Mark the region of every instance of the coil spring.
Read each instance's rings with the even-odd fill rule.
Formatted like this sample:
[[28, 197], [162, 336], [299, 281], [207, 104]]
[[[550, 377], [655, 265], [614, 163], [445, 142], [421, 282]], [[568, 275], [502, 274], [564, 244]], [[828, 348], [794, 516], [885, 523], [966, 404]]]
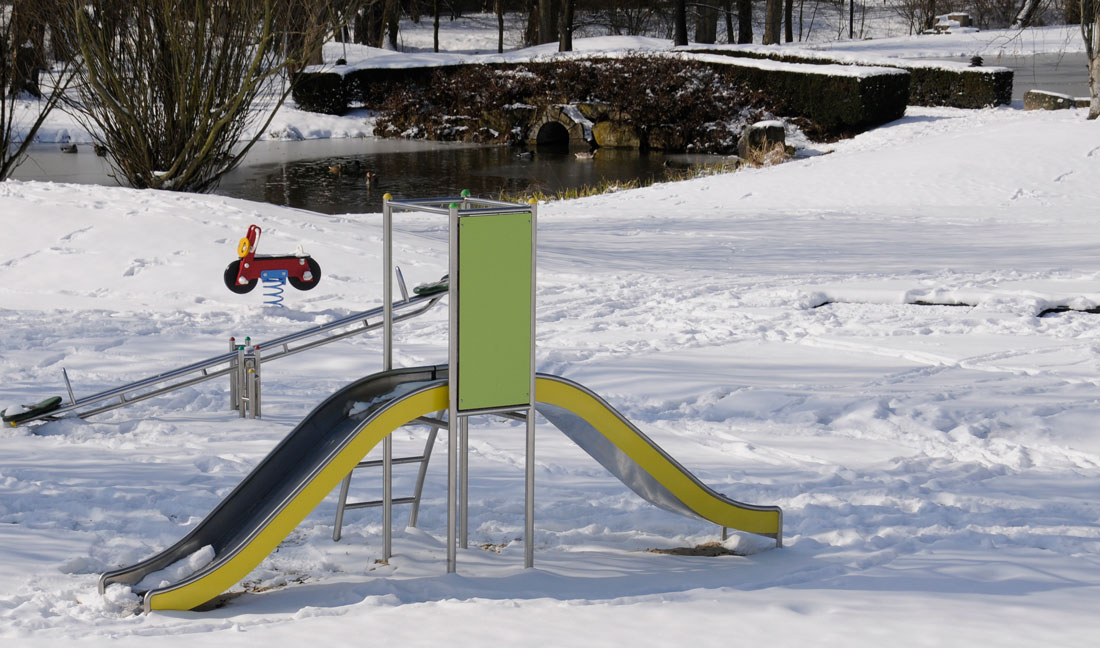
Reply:
[[261, 279], [264, 284], [264, 294], [265, 300], [264, 305], [279, 307], [284, 307], [283, 302], [284, 287], [287, 281], [288, 273], [286, 270], [267, 270], [261, 272]]

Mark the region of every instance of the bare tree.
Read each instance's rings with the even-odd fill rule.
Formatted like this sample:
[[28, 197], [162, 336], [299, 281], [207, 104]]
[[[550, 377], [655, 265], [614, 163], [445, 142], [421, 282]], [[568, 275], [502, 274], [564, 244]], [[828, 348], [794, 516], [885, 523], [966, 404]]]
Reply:
[[719, 7], [713, 2], [698, 2], [696, 6], [695, 35], [694, 40], [699, 43], [708, 44], [714, 44], [717, 40], [717, 27], [719, 12]]
[[1090, 104], [1088, 119], [1092, 120], [1100, 116], [1100, 6], [1100, 0], [1080, 0], [1081, 31], [1085, 43], [1089, 74]]
[[572, 51], [573, 47], [572, 40], [572, 35], [574, 27], [574, 0], [561, 0], [559, 20], [559, 51], [565, 52]]
[[763, 44], [767, 45], [780, 43], [783, 11], [783, 0], [767, 0], [765, 11], [765, 27], [763, 39]]
[[737, 0], [738, 16], [738, 44], [751, 44], [753, 41], [752, 16], [752, 0]]
[[688, 45], [686, 6], [685, 0], [676, 0], [674, 4], [674, 46], [684, 46]]
[[[211, 191], [225, 173], [234, 168], [264, 131], [290, 91], [290, 84], [279, 84], [283, 74], [299, 69], [327, 30], [327, 22], [303, 0], [256, 0], [252, 2], [209, 2], [205, 0], [148, 0], [138, 3], [104, 0], [83, 0], [90, 10], [76, 9], [72, 15], [71, 34], [82, 63], [77, 79], [79, 101], [74, 114], [108, 152], [109, 160], [119, 177], [134, 187], [192, 191]], [[105, 20], [113, 11], [121, 21]], [[295, 45], [284, 51], [283, 42]], [[295, 33], [285, 33], [290, 25]]]
[[538, 18], [539, 16], [537, 42], [540, 44], [553, 42], [558, 40], [558, 17], [560, 10], [560, 0], [539, 0], [538, 5]]
[[1022, 29], [1031, 25], [1043, 2], [1042, 0], [1023, 0], [1023, 1], [1011, 25], [1012, 29]]
[[[58, 104], [72, 79], [73, 67], [67, 60], [49, 61], [46, 55], [47, 27], [58, 6], [50, 1], [15, 0], [9, 3], [0, 4], [0, 181], [8, 178], [14, 170], [25, 158], [27, 151], [48, 115]], [[59, 52], [59, 48], [49, 48]]]

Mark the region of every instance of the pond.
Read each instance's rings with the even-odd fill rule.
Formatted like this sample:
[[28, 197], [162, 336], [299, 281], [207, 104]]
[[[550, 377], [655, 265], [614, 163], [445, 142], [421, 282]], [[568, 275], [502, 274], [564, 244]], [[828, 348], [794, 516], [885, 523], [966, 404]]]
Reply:
[[[382, 195], [388, 192], [395, 197], [429, 197], [455, 195], [467, 188], [476, 196], [495, 197], [503, 191], [512, 193], [538, 191], [549, 193], [604, 183], [659, 180], [694, 163], [716, 163], [725, 158], [718, 156], [644, 154], [637, 151], [602, 149], [592, 159], [579, 159], [572, 150], [544, 146], [530, 152], [512, 148], [369, 138], [292, 141], [266, 141], [257, 143], [241, 166], [225, 176], [215, 194], [333, 214], [381, 212]], [[35, 145], [27, 161], [15, 171], [14, 178], [115, 185], [106, 160], [95, 156], [90, 145], [80, 145], [76, 154], [62, 153], [58, 145]]]

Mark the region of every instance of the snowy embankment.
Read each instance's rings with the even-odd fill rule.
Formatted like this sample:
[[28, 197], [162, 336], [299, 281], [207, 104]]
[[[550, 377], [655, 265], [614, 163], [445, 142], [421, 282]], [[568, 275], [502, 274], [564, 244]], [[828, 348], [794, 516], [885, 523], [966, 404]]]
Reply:
[[[471, 549], [459, 552], [459, 575], [445, 576], [444, 461], [432, 462], [419, 528], [399, 532], [390, 564], [379, 564], [381, 523], [376, 512], [349, 513], [341, 543], [330, 541], [335, 503], [330, 496], [216, 611], [131, 615], [137, 599], [123, 587], [96, 594], [98, 573], [145, 557], [181, 538], [315, 405], [338, 386], [380, 368], [381, 339], [368, 334], [264, 366], [264, 419], [240, 420], [227, 410], [227, 386], [219, 380], [93, 418], [0, 431], [0, 638], [9, 646], [69, 645], [76, 639], [120, 645], [300, 643], [361, 645], [364, 633], [396, 645], [481, 644], [531, 640], [579, 645], [729, 645], [730, 640], [771, 645], [1090, 645], [1100, 630], [1100, 434], [1100, 336], [1095, 315], [1072, 312], [1037, 318], [1052, 304], [1086, 308], [1100, 305], [1100, 236], [1094, 219], [1100, 199], [1100, 134], [1079, 110], [1049, 113], [911, 108], [906, 118], [837, 145], [833, 153], [769, 168], [548, 205], [539, 209], [538, 368], [577, 380], [600, 393], [710, 487], [740, 500], [784, 507], [786, 548], [735, 535], [727, 544], [748, 556], [707, 558], [655, 555], [641, 550], [693, 545], [715, 539], [718, 529], [648, 507], [543, 422], [538, 444], [535, 571], [522, 571], [522, 435], [513, 424], [479, 421], [472, 436]], [[66, 367], [80, 395], [221, 353], [230, 335], [267, 339], [380, 303], [378, 215], [326, 216], [221, 198], [54, 184], [0, 183], [0, 370], [0, 403], [29, 402], [62, 391], [61, 369]], [[265, 228], [260, 253], [290, 252], [301, 241], [324, 269], [320, 286], [307, 293], [288, 290], [285, 310], [264, 309], [259, 291], [240, 297], [224, 289], [221, 277], [249, 223]], [[396, 259], [411, 284], [433, 280], [445, 272], [446, 227], [434, 217], [409, 215], [398, 220]], [[397, 364], [441, 363], [446, 354], [446, 316], [442, 310], [398, 326]], [[419, 450], [421, 430], [397, 433], [398, 452]], [[363, 476], [354, 497], [376, 498], [377, 479]], [[398, 497], [412, 477], [398, 472]], [[970, 306], [917, 306], [918, 301]]]

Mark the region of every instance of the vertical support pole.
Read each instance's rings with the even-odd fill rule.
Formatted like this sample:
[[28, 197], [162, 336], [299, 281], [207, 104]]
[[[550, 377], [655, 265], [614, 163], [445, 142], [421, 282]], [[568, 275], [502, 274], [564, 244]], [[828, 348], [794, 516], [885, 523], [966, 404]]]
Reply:
[[256, 419], [256, 406], [258, 387], [258, 383], [255, 379], [255, 363], [253, 357], [246, 357], [246, 372], [248, 403], [248, 410], [249, 418]]
[[392, 461], [393, 457], [392, 438], [392, 432], [383, 439], [383, 528], [384, 532], [383, 545], [383, 561], [388, 562], [392, 554], [393, 500], [392, 488], [393, 484], [393, 474]]
[[389, 193], [383, 199], [383, 327], [383, 371], [392, 370], [393, 307], [392, 309], [393, 277], [392, 242], [392, 209], [389, 203]]
[[[392, 209], [389, 203], [389, 193], [383, 197], [383, 248], [384, 284], [383, 307], [384, 311], [383, 328], [383, 372], [393, 369], [393, 270], [392, 247]], [[392, 522], [393, 518], [392, 503], [392, 456], [393, 452], [391, 431], [383, 440], [383, 560], [388, 562], [392, 553]]]
[[62, 371], [63, 379], [65, 383], [66, 389], [70, 399], [70, 404], [76, 405], [75, 395], [70, 382], [66, 369], [62, 366]]
[[244, 347], [242, 344], [237, 350], [237, 370], [234, 376], [237, 386], [238, 410], [239, 418], [245, 418], [247, 414], [247, 402], [248, 392], [247, 369], [245, 361], [245, 352]]
[[261, 350], [258, 345], [253, 348], [253, 372], [252, 377], [254, 384], [254, 397], [252, 411], [252, 418], [262, 418], [262, 384], [261, 377], [262, 373], [261, 368], [262, 362], [261, 355]]
[[458, 205], [452, 203], [449, 209], [449, 276], [450, 280], [449, 299], [448, 374], [449, 407], [448, 412], [448, 482], [447, 505], [447, 573], [455, 573], [457, 565], [456, 538], [457, 443], [457, 429], [459, 424], [458, 405], [458, 327], [459, 277], [458, 240], [459, 232]]
[[342, 483], [337, 507], [337, 511], [334, 523], [333, 535], [332, 537], [334, 542], [338, 542], [341, 538], [342, 534], [342, 526], [352, 474], [349, 472]]
[[[418, 515], [423, 489], [427, 474], [428, 466], [438, 433], [438, 428], [433, 425], [430, 430], [425, 446], [423, 454], [423, 460], [420, 464], [417, 477], [414, 493], [414, 500], [411, 505], [408, 526], [415, 528], [418, 522]], [[436, 418], [441, 420], [444, 413], [444, 411], [436, 413]]]
[[529, 389], [530, 399], [526, 423], [525, 491], [525, 568], [532, 568], [534, 564], [534, 513], [535, 491], [535, 405], [536, 401], [535, 354], [535, 338], [537, 245], [537, 202], [532, 199], [530, 203], [531, 225], [531, 304], [530, 384]]
[[[239, 410], [240, 406], [239, 393], [239, 384], [238, 373], [239, 367], [238, 356], [234, 355], [230, 360], [230, 410]], [[235, 337], [229, 337], [229, 351], [236, 354], [237, 348], [235, 341]]]
[[534, 499], [535, 477], [535, 411], [533, 407], [528, 409], [526, 425], [525, 480], [525, 530], [524, 535], [525, 547], [524, 568], [532, 568], [534, 564]]
[[459, 429], [459, 459], [460, 465], [459, 474], [460, 478], [459, 523], [459, 547], [463, 549], [468, 548], [468, 523], [469, 499], [469, 417], [462, 417]]

